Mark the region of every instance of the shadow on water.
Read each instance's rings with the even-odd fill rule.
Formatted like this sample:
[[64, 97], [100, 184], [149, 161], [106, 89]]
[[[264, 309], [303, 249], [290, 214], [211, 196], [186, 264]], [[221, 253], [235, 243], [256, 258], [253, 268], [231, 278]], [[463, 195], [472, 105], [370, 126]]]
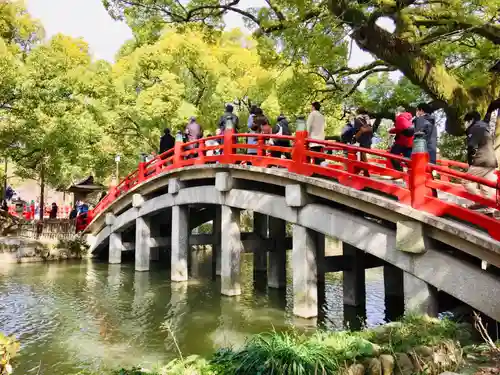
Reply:
[[230, 298], [219, 295], [220, 282], [211, 280], [211, 262], [210, 253], [196, 260], [198, 278], [187, 283], [169, 283], [169, 269], [159, 262], [154, 263], [150, 272], [134, 272], [133, 264], [111, 265], [93, 262], [20, 265], [9, 269], [0, 269], [0, 327], [3, 332], [16, 335], [22, 343], [22, 353], [15, 374], [37, 374], [41, 362], [41, 374], [67, 375], [83, 370], [142, 364], [153, 365], [178, 356], [173, 334], [183, 354], [208, 354], [222, 346], [241, 346], [251, 334], [270, 330], [283, 331], [293, 328], [302, 331], [311, 331], [318, 326], [336, 331], [347, 325], [352, 328], [384, 322], [384, 302], [383, 277], [380, 268], [367, 271], [366, 284], [367, 294], [366, 307], [355, 309], [343, 306], [341, 275], [326, 274], [324, 292], [320, 291], [320, 315], [318, 319], [306, 320], [292, 316], [291, 270], [289, 270], [286, 290], [281, 291], [266, 288], [265, 277], [254, 280], [251, 256], [245, 255], [243, 261], [243, 282], [242, 295]]

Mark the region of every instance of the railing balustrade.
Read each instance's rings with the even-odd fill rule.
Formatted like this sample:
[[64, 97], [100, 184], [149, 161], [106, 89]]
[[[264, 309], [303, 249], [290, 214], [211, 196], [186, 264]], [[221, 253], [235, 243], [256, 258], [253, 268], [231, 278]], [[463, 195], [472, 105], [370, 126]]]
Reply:
[[[150, 161], [139, 163], [138, 168], [109, 190], [108, 194], [88, 215], [87, 224], [108, 208], [116, 199], [125, 194], [138, 185], [160, 174], [188, 166], [216, 163], [225, 164], [250, 164], [257, 167], [277, 167], [286, 169], [291, 172], [307, 176], [317, 176], [336, 180], [341, 184], [358, 190], [365, 189], [382, 193], [414, 208], [438, 216], [445, 216], [477, 226], [485, 230], [496, 240], [500, 240], [500, 221], [482, 212], [470, 210], [455, 203], [439, 199], [434, 192], [439, 191], [500, 211], [500, 191], [498, 183], [464, 173], [468, 166], [463, 163], [446, 160], [439, 160], [437, 165], [428, 164], [428, 152], [415, 150], [410, 159], [391, 154], [386, 151], [362, 148], [333, 141], [320, 141], [308, 138], [308, 131], [298, 130], [295, 136], [247, 133], [235, 134], [233, 129], [226, 129], [223, 135], [209, 137], [186, 143], [176, 141], [174, 148], [156, 157]], [[467, 180], [496, 190], [495, 197], [488, 199], [479, 195], [471, 194], [458, 181]], [[323, 146], [324, 152], [311, 151], [308, 147], [310, 143]], [[358, 159], [359, 152], [369, 155], [367, 163]], [[402, 170], [393, 169], [392, 160], [402, 164]], [[288, 141], [289, 147], [272, 144], [276, 141]], [[388, 179], [401, 179], [405, 184], [396, 184]], [[257, 144], [248, 144], [248, 138], [257, 139]], [[207, 141], [218, 141], [218, 145], [207, 146]], [[325, 162], [321, 164], [315, 163], [319, 159]], [[247, 151], [257, 150], [256, 154]]]

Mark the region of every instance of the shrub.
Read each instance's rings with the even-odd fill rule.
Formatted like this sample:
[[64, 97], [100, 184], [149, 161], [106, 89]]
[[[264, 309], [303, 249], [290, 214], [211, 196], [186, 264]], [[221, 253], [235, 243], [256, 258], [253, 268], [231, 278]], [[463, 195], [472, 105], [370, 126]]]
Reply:
[[305, 337], [292, 333], [271, 333], [257, 335], [251, 338], [241, 350], [235, 352], [227, 349], [218, 351], [214, 356], [212, 363], [221, 368], [221, 373], [228, 374], [280, 374], [287, 375], [318, 374], [331, 374], [340, 368], [340, 364], [330, 348], [315, 340], [309, 340]]
[[13, 370], [12, 369], [12, 360], [17, 354], [20, 348], [19, 342], [12, 336], [6, 336], [0, 332], [0, 375], [4, 375], [11, 374]]
[[67, 240], [59, 240], [57, 247], [59, 249], [65, 249], [72, 255], [77, 257], [81, 257], [85, 256], [88, 252], [89, 248], [90, 248], [85, 239], [81, 236], [78, 236], [73, 239]]

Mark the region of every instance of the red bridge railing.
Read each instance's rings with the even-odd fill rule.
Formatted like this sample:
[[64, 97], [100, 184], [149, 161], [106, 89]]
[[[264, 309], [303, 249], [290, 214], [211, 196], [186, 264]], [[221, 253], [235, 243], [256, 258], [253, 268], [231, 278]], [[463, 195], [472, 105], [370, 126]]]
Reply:
[[[500, 210], [500, 194], [499, 183], [473, 176], [463, 172], [468, 167], [464, 163], [442, 160], [436, 165], [429, 164], [427, 152], [414, 152], [410, 160], [384, 151], [353, 146], [333, 141], [321, 141], [309, 139], [306, 131], [297, 131], [295, 136], [285, 136], [270, 134], [235, 134], [232, 129], [227, 129], [223, 135], [210, 137], [187, 143], [177, 141], [174, 148], [156, 157], [152, 161], [139, 163], [138, 168], [122, 180], [116, 187], [112, 187], [107, 195], [89, 214], [89, 222], [113, 203], [114, 200], [130, 191], [133, 187], [162, 173], [187, 166], [218, 163], [227, 164], [248, 164], [261, 167], [281, 167], [291, 172], [307, 176], [318, 176], [334, 180], [343, 185], [359, 190], [366, 189], [393, 197], [402, 203], [437, 216], [445, 216], [474, 225], [487, 231], [495, 240], [500, 240], [500, 221], [483, 212], [470, 210], [449, 199], [439, 199], [434, 192], [439, 191], [449, 194], [450, 198], [463, 198], [496, 210]], [[471, 194], [460, 184], [462, 180], [468, 181], [491, 188], [495, 192], [494, 197], [488, 199], [480, 195]], [[314, 152], [309, 149], [309, 143], [322, 146], [326, 153]], [[401, 171], [392, 168], [392, 161], [396, 161], [404, 167]], [[365, 153], [368, 157], [368, 163], [358, 159], [358, 153]], [[390, 178], [403, 180], [401, 184], [389, 181]], [[257, 144], [248, 144], [248, 137], [256, 140]], [[314, 162], [319, 159], [327, 162], [319, 165]], [[217, 141], [218, 145], [211, 145], [211, 141]], [[279, 157], [280, 153], [286, 157]]]

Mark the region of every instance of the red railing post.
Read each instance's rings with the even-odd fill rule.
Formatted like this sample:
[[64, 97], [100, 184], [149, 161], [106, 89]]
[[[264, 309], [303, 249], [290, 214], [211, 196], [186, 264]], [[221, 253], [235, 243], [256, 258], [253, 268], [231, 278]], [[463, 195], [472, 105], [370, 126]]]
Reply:
[[305, 168], [306, 161], [307, 141], [308, 133], [306, 129], [306, 123], [304, 119], [299, 117], [296, 122], [296, 132], [294, 144], [292, 150], [292, 161], [291, 165], [290, 172], [299, 173]]
[[197, 158], [195, 160], [195, 164], [201, 164], [201, 165], [205, 164], [205, 155], [206, 149], [205, 140], [201, 138], [198, 144]]
[[258, 136], [257, 141], [258, 148], [257, 151], [257, 156], [262, 157], [260, 156], [265, 156], [264, 152], [265, 144], [265, 140], [263, 136]]
[[347, 153], [347, 164], [346, 168], [347, 172], [351, 173], [356, 174], [357, 169], [355, 165], [350, 161], [358, 161], [357, 151], [352, 150], [348, 150]]
[[179, 131], [176, 136], [176, 139], [174, 147], [174, 151], [173, 162], [174, 168], [178, 168], [181, 167], [182, 163], [182, 159], [183, 143], [182, 135]]
[[411, 166], [409, 176], [409, 185], [411, 200], [411, 205], [413, 208], [420, 209], [425, 203], [428, 190], [426, 186], [427, 172], [427, 166], [429, 161], [429, 157], [426, 146], [426, 141], [421, 138], [415, 138], [411, 158]]
[[144, 181], [145, 179], [145, 162], [141, 161], [138, 166], [138, 183], [140, 183]]

